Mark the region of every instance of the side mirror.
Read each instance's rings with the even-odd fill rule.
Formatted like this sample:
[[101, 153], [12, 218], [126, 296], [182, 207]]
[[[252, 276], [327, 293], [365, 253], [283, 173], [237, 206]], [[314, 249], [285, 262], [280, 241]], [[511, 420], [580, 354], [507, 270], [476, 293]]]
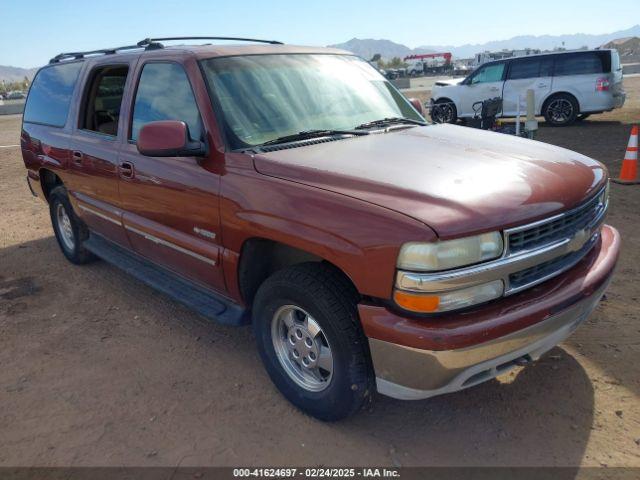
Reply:
[[185, 122], [173, 120], [166, 120], [164, 121], [156, 121], [145, 124], [140, 130], [136, 144], [139, 153], [146, 156], [167, 157], [194, 156], [202, 156], [206, 155], [206, 146], [203, 142], [190, 140], [188, 127]]
[[409, 101], [414, 108], [422, 115], [424, 115], [424, 113], [422, 105], [419, 99], [415, 98], [410, 98]]

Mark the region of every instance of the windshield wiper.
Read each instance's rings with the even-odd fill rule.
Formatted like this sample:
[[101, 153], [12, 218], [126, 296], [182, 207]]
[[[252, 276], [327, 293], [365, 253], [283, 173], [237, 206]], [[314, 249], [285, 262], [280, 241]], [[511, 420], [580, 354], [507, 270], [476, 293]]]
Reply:
[[358, 130], [320, 129], [308, 130], [298, 132], [294, 134], [279, 137], [261, 144], [257, 147], [263, 146], [274, 145], [296, 141], [316, 138], [325, 136], [342, 135], [353, 135], [360, 136], [369, 134], [369, 132]]
[[361, 124], [355, 127], [356, 130], [362, 129], [366, 129], [374, 127], [381, 127], [393, 124], [403, 123], [408, 124], [425, 126], [427, 123], [423, 121], [402, 117], [389, 117], [381, 119], [372, 121]]

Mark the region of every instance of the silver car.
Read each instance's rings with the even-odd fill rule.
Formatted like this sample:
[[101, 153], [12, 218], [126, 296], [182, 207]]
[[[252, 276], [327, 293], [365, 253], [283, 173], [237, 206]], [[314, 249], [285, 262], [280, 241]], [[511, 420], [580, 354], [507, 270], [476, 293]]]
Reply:
[[485, 63], [465, 78], [437, 82], [432, 90], [432, 103], [439, 106], [432, 109], [432, 118], [438, 122], [454, 122], [458, 119], [473, 118], [479, 102], [500, 96], [503, 100], [502, 117], [516, 117], [519, 108], [524, 115], [526, 92], [530, 89], [534, 90], [536, 115], [542, 115], [549, 124], [556, 126], [565, 126], [595, 113], [600, 113], [622, 107], [625, 101], [622, 68], [617, 50], [609, 49], [562, 52], [518, 57]]

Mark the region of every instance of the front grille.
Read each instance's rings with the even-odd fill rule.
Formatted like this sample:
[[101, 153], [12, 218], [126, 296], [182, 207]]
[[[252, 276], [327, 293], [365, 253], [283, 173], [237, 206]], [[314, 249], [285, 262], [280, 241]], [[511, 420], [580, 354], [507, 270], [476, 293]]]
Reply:
[[597, 233], [579, 250], [520, 271], [514, 273], [509, 276], [509, 281], [510, 293], [514, 293], [527, 287], [541, 282], [557, 275], [569, 269], [579, 262], [589, 251], [595, 243], [599, 234]]
[[522, 230], [510, 233], [508, 237], [508, 242], [509, 254], [511, 255], [539, 248], [573, 236], [577, 232], [592, 224], [601, 213], [604, 207], [602, 192], [577, 208], [559, 216], [558, 218], [550, 220]]

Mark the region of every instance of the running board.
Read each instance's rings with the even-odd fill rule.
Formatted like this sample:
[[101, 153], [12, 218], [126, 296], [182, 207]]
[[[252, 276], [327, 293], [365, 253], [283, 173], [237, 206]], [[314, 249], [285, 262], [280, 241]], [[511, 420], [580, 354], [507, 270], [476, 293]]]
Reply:
[[99, 235], [91, 232], [90, 238], [83, 242], [84, 247], [98, 257], [124, 271], [139, 280], [198, 313], [205, 318], [215, 321], [221, 324], [238, 326], [250, 323], [248, 311], [244, 308], [215, 293], [178, 276], [171, 272], [154, 264], [140, 256], [119, 246]]

